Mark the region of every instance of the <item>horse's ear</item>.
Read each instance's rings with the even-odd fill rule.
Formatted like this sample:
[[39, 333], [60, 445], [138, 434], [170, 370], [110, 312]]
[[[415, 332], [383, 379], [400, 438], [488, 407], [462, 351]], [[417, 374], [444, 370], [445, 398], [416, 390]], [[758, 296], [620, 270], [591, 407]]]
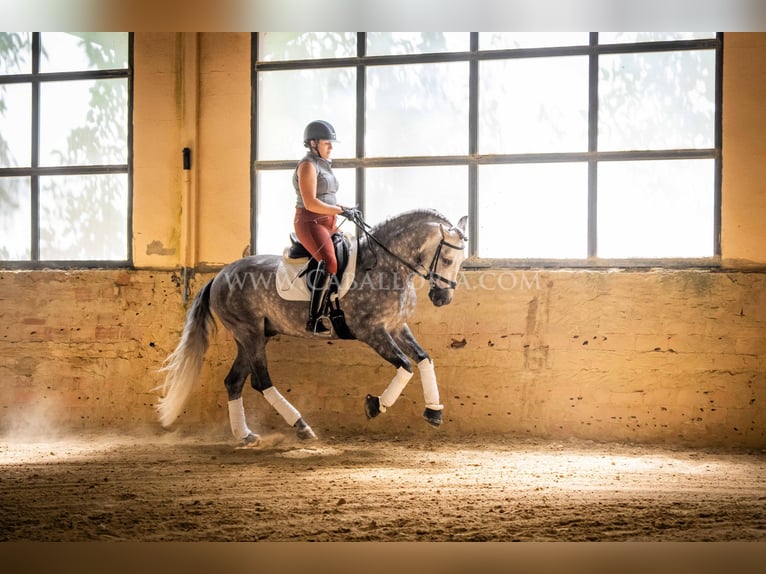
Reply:
[[462, 216], [457, 225], [458, 226], [454, 226], [448, 230], [443, 224], [440, 224], [440, 228], [443, 240], [446, 238], [446, 234], [452, 231], [457, 231], [461, 235], [461, 239], [465, 239], [465, 233], [468, 217], [469, 216]]
[[457, 231], [463, 240], [467, 239], [465, 231], [466, 231], [466, 227], [468, 219], [468, 216], [463, 216], [458, 222], [457, 226], [453, 228]]

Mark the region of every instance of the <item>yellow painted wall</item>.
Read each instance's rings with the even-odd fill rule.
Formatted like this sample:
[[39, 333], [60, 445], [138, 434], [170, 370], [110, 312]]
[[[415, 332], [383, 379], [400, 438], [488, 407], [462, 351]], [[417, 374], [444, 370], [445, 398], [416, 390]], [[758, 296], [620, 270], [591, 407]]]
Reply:
[[[766, 446], [766, 272], [765, 148], [766, 34], [725, 35], [722, 239], [724, 269], [711, 271], [517, 270], [465, 271], [453, 305], [434, 309], [423, 294], [411, 326], [434, 358], [446, 408], [442, 434], [494, 433], [705, 445]], [[250, 34], [136, 33], [134, 115], [134, 271], [0, 271], [0, 428], [55, 432], [63, 427], [120, 429], [159, 428], [153, 417], [159, 366], [178, 341], [185, 313], [179, 269], [189, 256], [198, 265], [225, 263], [241, 256], [249, 243]], [[322, 436], [350, 433], [435, 435], [419, 418], [423, 402], [417, 374], [393, 410], [368, 423], [361, 404], [365, 393], [381, 393], [393, 375], [392, 367], [356, 341], [327, 342], [281, 337], [268, 345], [273, 380]], [[200, 384], [179, 423], [181, 428], [208, 428], [223, 440], [229, 439], [223, 381], [235, 352], [229, 333], [218, 331], [207, 354]], [[252, 427], [260, 431], [288, 430], [259, 396], [248, 391], [245, 399]], [[189, 175], [181, 172], [181, 148], [192, 147], [195, 167]], [[507, 273], [504, 289], [489, 289], [494, 274]], [[199, 271], [192, 284], [193, 293], [212, 273]], [[190, 212], [199, 225], [187, 226]]]
[[[249, 244], [250, 176], [250, 33], [135, 33], [134, 132], [134, 263], [137, 268], [176, 268], [180, 266], [220, 265], [240, 257]], [[182, 149], [191, 148], [193, 166], [186, 180], [182, 167]], [[185, 217], [192, 211], [192, 229], [188, 231]], [[193, 251], [190, 263], [183, 261], [186, 249]]]
[[250, 61], [251, 45], [250, 34], [211, 33], [201, 35], [200, 137], [199, 170], [200, 193], [199, 214], [200, 227], [199, 240], [199, 263], [215, 265], [224, 264], [241, 257], [250, 244], [250, 164], [251, 102], [251, 66]]
[[182, 198], [181, 150], [183, 146], [181, 138], [183, 107], [183, 88], [180, 74], [183, 49], [180, 35], [163, 33], [136, 33], [134, 44], [134, 133], [133, 218], [133, 246], [134, 262], [137, 267], [173, 268], [180, 265]]
[[733, 33], [724, 35], [724, 61], [723, 126], [722, 237], [722, 257], [724, 265], [736, 267], [766, 264], [766, 139], [764, 135], [766, 131], [766, 33]]

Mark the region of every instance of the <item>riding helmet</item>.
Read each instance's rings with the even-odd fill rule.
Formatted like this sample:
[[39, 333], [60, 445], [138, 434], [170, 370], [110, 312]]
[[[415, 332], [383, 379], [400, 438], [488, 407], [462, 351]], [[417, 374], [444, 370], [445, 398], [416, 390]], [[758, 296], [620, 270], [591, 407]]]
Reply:
[[309, 141], [313, 140], [325, 140], [336, 141], [336, 132], [332, 125], [328, 122], [321, 120], [317, 120], [309, 123], [304, 130], [304, 144], [306, 147], [310, 147]]

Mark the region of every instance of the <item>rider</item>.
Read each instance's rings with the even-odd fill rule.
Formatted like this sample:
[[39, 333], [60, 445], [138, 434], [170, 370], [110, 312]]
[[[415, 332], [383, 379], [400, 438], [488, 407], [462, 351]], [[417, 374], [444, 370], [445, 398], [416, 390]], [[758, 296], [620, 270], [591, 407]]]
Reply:
[[294, 225], [297, 238], [319, 264], [309, 279], [311, 294], [306, 330], [312, 332], [324, 332], [329, 329], [320, 320], [324, 305], [326, 288], [330, 285], [337, 290], [337, 277], [338, 267], [332, 235], [337, 231], [336, 223], [337, 215], [352, 217], [356, 210], [338, 205], [336, 199], [339, 184], [332, 170], [330, 157], [336, 137], [336, 132], [331, 124], [322, 120], [309, 122], [304, 131], [304, 144], [308, 151], [295, 170], [292, 180], [297, 197]]

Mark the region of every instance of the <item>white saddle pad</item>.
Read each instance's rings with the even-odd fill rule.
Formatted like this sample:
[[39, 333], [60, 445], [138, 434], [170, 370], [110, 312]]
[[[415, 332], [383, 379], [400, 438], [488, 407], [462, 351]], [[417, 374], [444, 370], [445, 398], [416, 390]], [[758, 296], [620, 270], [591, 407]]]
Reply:
[[[309, 258], [297, 259], [290, 259], [285, 256], [290, 248], [286, 248], [277, 268], [276, 275], [276, 291], [283, 299], [293, 301], [310, 301], [310, 292], [308, 288], [305, 275], [301, 276], [308, 264]], [[343, 297], [352, 285], [355, 277], [357, 250], [356, 238], [346, 234], [346, 238], [350, 239], [350, 245], [348, 263], [343, 275], [339, 290], [339, 298]]]

